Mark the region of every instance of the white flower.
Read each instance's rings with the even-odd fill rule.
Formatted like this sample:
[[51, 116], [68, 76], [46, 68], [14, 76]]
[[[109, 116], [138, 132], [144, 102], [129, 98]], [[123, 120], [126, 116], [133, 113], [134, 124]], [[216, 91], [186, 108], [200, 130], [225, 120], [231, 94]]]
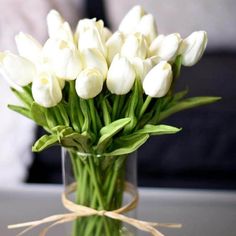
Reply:
[[42, 47], [40, 43], [30, 35], [20, 32], [19, 34], [15, 36], [16, 45], [20, 56], [21, 56], [31, 61], [36, 64], [37, 63], [40, 61], [42, 52]]
[[125, 16], [122, 20], [119, 26], [119, 31], [120, 31], [126, 34], [134, 33], [138, 24], [140, 21], [142, 17], [145, 13], [144, 9], [140, 6], [134, 6]]
[[146, 58], [147, 50], [147, 44], [145, 39], [144, 36], [139, 33], [134, 33], [136, 34], [131, 34], [127, 36], [123, 45], [121, 49], [121, 55], [128, 58], [128, 59], [136, 57], [138, 57], [142, 59], [144, 59]]
[[64, 20], [60, 14], [55, 10], [51, 10], [47, 16], [47, 22], [49, 38], [57, 39], [59, 40], [63, 40], [69, 43], [73, 43], [74, 41], [74, 39], [72, 31], [70, 26], [68, 22], [64, 21]]
[[87, 68], [80, 73], [76, 80], [76, 91], [79, 97], [86, 99], [94, 98], [96, 96], [102, 91], [103, 83], [104, 80], [102, 75], [97, 69], [93, 68], [94, 69]]
[[140, 58], [136, 57], [131, 60], [131, 62], [132, 64], [136, 74], [136, 78], [140, 79], [143, 83], [143, 80], [148, 72], [150, 71], [153, 65], [153, 63], [151, 59], [149, 58], [144, 60]]
[[94, 68], [98, 70], [99, 70], [105, 80], [107, 73], [108, 69], [106, 60], [102, 54], [98, 49], [94, 48], [87, 48], [89, 49], [85, 49], [81, 52], [83, 64], [83, 68], [88, 68], [92, 69]]
[[150, 46], [150, 55], [153, 56], [157, 56], [166, 61], [172, 61], [174, 60], [176, 56], [181, 42], [181, 38], [179, 34], [178, 33], [174, 33], [166, 36], [162, 35], [160, 35], [154, 39]]
[[64, 20], [60, 14], [60, 13], [53, 9], [53, 10], [50, 11], [47, 16], [47, 24], [49, 37], [54, 37], [57, 33], [58, 30], [64, 22]]
[[127, 58], [121, 57], [118, 53], [114, 58], [112, 62], [108, 71], [106, 84], [110, 92], [117, 95], [121, 95], [126, 94], [130, 91], [133, 86], [135, 79], [135, 73], [134, 69], [132, 65], [128, 60]]
[[62, 93], [61, 88], [59, 82], [56, 77], [52, 76], [51, 74], [46, 72], [43, 72], [38, 74], [38, 75], [34, 80], [32, 84], [32, 94], [35, 101], [40, 105], [46, 107], [52, 107], [56, 105], [61, 101], [62, 97]]
[[78, 39], [78, 47], [81, 52], [85, 49], [91, 48], [95, 48], [99, 50], [104, 56], [106, 56], [106, 52], [105, 41], [103, 34], [103, 21], [97, 21], [97, 23], [95, 19], [84, 19], [79, 21], [76, 32]]
[[141, 19], [136, 28], [136, 32], [140, 32], [141, 34], [145, 36], [146, 39], [148, 44], [150, 45], [153, 40], [157, 37], [157, 27], [154, 16], [151, 14], [145, 14]]
[[19, 86], [25, 86], [31, 83], [33, 80], [36, 74], [36, 70], [34, 64], [28, 60], [20, 56], [13, 54], [9, 52], [4, 52], [6, 53], [1, 53], [0, 68], [3, 75], [10, 84], [14, 86], [14, 84], [18, 85]]
[[108, 39], [106, 43], [107, 51], [107, 59], [109, 64], [111, 63], [115, 55], [120, 52], [122, 46], [124, 42], [124, 36], [122, 32], [117, 31]]
[[112, 35], [112, 34], [111, 30], [106, 27], [103, 28], [103, 33], [102, 33], [105, 43]]
[[57, 40], [49, 39], [46, 43], [44, 47], [44, 54], [45, 60], [47, 60], [51, 67], [51, 71], [58, 77], [65, 80], [75, 80], [78, 75], [82, 69], [82, 64], [81, 57], [77, 49], [72, 45], [65, 41], [61, 40]]
[[182, 55], [182, 64], [185, 66], [192, 66], [198, 62], [202, 56], [205, 50], [207, 43], [207, 33], [204, 31], [196, 31], [198, 32], [194, 32], [182, 41], [182, 43], [180, 47], [179, 54]]
[[166, 95], [170, 88], [172, 81], [172, 72], [171, 65], [165, 61], [161, 61], [161, 62], [151, 69], [148, 73], [144, 79], [143, 84], [144, 93], [152, 97], [162, 97]]

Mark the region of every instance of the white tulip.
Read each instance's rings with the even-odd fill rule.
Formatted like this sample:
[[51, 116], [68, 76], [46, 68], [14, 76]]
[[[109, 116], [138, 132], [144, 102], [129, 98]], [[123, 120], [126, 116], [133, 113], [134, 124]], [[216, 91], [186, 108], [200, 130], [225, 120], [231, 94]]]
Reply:
[[132, 65], [128, 60], [127, 58], [121, 57], [118, 53], [114, 58], [112, 62], [108, 71], [106, 85], [107, 83], [107, 87], [111, 93], [118, 95], [121, 95], [126, 94], [130, 91], [133, 86], [135, 79], [135, 71]]
[[87, 68], [80, 73], [76, 80], [76, 91], [79, 97], [83, 98], [84, 99], [88, 99], [96, 97], [102, 90], [104, 80], [102, 75], [98, 70], [94, 68], [94, 69]]
[[6, 53], [1, 53], [1, 55], [0, 68], [3, 75], [10, 84], [13, 85], [15, 84], [19, 86], [25, 86], [31, 83], [33, 80], [36, 74], [36, 69], [33, 63], [26, 59], [20, 56], [13, 54], [9, 52], [4, 52]]
[[136, 34], [132, 34], [128, 35], [121, 49], [121, 55], [128, 58], [128, 59], [136, 57], [138, 57], [142, 59], [144, 59], [146, 58], [147, 50], [147, 44], [145, 39], [144, 36], [138, 33], [134, 33]]
[[112, 32], [106, 27], [104, 27], [103, 30], [103, 35], [102, 33], [105, 42], [112, 36]]
[[107, 51], [107, 59], [109, 64], [111, 63], [115, 55], [120, 52], [122, 46], [124, 42], [124, 36], [122, 32], [117, 31], [108, 39], [106, 43]]
[[106, 52], [105, 41], [103, 34], [103, 23], [101, 20], [96, 22], [96, 20], [94, 19], [84, 19], [79, 21], [76, 32], [78, 39], [78, 47], [80, 51], [83, 51], [84, 49], [91, 48], [96, 48], [105, 56], [106, 56]]
[[156, 22], [154, 16], [150, 14], [145, 14], [141, 19], [136, 28], [136, 31], [139, 32], [145, 36], [148, 44], [150, 45], [153, 40], [157, 37], [157, 27]]
[[126, 34], [134, 33], [136, 28], [139, 23], [141, 19], [145, 13], [144, 9], [141, 6], [137, 5], [139, 6], [134, 6], [125, 16], [122, 20], [120, 24], [118, 30]]
[[49, 37], [52, 37], [53, 38], [57, 33], [59, 29], [64, 22], [64, 20], [60, 14], [60, 13], [55, 10], [52, 10], [48, 13], [47, 18], [47, 24]]
[[87, 48], [89, 49], [85, 49], [81, 52], [83, 64], [83, 68], [88, 68], [92, 69], [94, 68], [98, 70], [99, 70], [105, 80], [107, 73], [108, 69], [106, 60], [105, 58], [99, 50], [95, 48]]
[[151, 69], [153, 65], [153, 63], [151, 59], [149, 58], [144, 60], [140, 58], [136, 57], [135, 58], [131, 58], [133, 59], [129, 61], [132, 63], [132, 64], [134, 68], [136, 74], [136, 78], [140, 79], [143, 83], [143, 80], [147, 74]]
[[44, 50], [44, 55], [46, 61], [47, 59], [52, 68], [51, 69], [54, 74], [61, 79], [68, 80], [75, 80], [78, 75], [82, 69], [82, 64], [81, 57], [77, 49], [73, 47], [74, 46], [70, 44], [65, 41], [61, 40], [57, 40], [49, 39], [45, 45]]
[[70, 26], [68, 22], [64, 21], [64, 20], [58, 12], [54, 10], [51, 10], [48, 15], [47, 18], [47, 22], [48, 28], [49, 38], [60, 40], [63, 40], [69, 43], [74, 43], [74, 37]]
[[181, 38], [179, 34], [178, 33], [174, 33], [166, 36], [162, 35], [160, 35], [154, 39], [150, 46], [150, 55], [153, 56], [157, 56], [166, 61], [172, 61], [174, 60], [176, 56], [181, 42]]
[[32, 84], [32, 94], [35, 101], [40, 105], [47, 108], [52, 107], [56, 105], [61, 101], [62, 97], [62, 93], [61, 88], [59, 82], [57, 78], [46, 72], [42, 72], [35, 78]]
[[152, 97], [162, 97], [166, 95], [170, 88], [172, 81], [172, 71], [171, 66], [168, 62], [164, 61], [162, 61], [151, 69], [148, 73], [144, 79], [143, 84], [144, 93]]
[[207, 38], [207, 33], [204, 31], [196, 31], [198, 32], [194, 32], [182, 41], [182, 43], [180, 47], [179, 54], [182, 55], [182, 64], [185, 66], [192, 66], [198, 62], [202, 56], [205, 50], [207, 43], [208, 39]]
[[42, 47], [40, 43], [35, 39], [31, 36], [27, 34], [20, 32], [19, 34], [15, 36], [16, 45], [20, 56], [21, 56], [31, 61], [36, 64], [40, 61], [42, 53]]

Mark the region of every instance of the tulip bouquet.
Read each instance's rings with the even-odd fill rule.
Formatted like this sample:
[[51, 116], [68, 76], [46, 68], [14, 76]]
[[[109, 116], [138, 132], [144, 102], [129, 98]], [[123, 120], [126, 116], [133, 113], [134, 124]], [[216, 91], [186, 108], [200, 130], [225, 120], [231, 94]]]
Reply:
[[[0, 54], [0, 67], [2, 73], [9, 83], [13, 91], [22, 102], [23, 106], [9, 105], [9, 108], [33, 120], [49, 133], [40, 138], [33, 146], [32, 150], [37, 152], [56, 144], [63, 146], [69, 152], [77, 185], [76, 194], [76, 202], [97, 209], [114, 210], [121, 207], [124, 184], [123, 167], [126, 161], [126, 155], [135, 151], [152, 135], [169, 134], [179, 132], [179, 128], [161, 124], [164, 119], [173, 114], [182, 110], [213, 102], [219, 99], [218, 97], [204, 97], [186, 98], [187, 90], [175, 92], [175, 84], [180, 73], [181, 66], [191, 66], [198, 62], [204, 52], [207, 42], [207, 34], [203, 31], [194, 32], [183, 40], [178, 33], [167, 35], [158, 35], [155, 21], [153, 15], [146, 13], [141, 6], [135, 6], [127, 14], [120, 23], [118, 31], [113, 33], [105, 27], [102, 20], [90, 19], [80, 19], [74, 34], [68, 24], [57, 11], [51, 10], [47, 17], [49, 39], [42, 45], [28, 34], [20, 33], [15, 37], [19, 56], [7, 51]], [[82, 235], [121, 235], [120, 222], [109, 223], [108, 219], [100, 217], [102, 219], [84, 219], [76, 221], [73, 231], [73, 236]], [[91, 153], [95, 158], [87, 157]]]

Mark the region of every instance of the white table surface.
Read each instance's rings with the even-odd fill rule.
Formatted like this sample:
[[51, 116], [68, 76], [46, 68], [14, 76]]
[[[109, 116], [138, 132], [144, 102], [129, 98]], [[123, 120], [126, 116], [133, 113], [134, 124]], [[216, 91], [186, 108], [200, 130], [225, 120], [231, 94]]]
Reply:
[[[182, 229], [169, 229], [161, 228], [160, 230], [167, 236], [236, 236], [236, 191], [216, 191], [194, 190], [174, 189], [152, 188], [139, 188], [140, 198], [140, 203], [138, 209], [138, 218], [140, 219], [160, 222], [170, 222], [183, 224]], [[21, 186], [0, 189], [0, 236], [11, 236], [16, 235], [17, 230], [9, 230], [5, 227], [9, 224], [18, 223], [35, 220], [54, 214], [66, 212], [61, 205], [60, 194], [63, 189], [62, 186], [54, 185], [19, 185]], [[60, 227], [56, 227], [47, 235], [52, 236], [65, 236]], [[32, 231], [25, 236], [36, 236], [38, 231]], [[139, 236], [145, 236], [149, 234], [139, 232]]]

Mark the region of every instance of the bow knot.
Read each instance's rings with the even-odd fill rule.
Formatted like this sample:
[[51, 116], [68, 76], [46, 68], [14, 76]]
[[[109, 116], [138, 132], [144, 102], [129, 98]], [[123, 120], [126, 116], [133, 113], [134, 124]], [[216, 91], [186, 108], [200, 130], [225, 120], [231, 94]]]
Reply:
[[138, 220], [124, 215], [122, 214], [128, 212], [137, 207], [138, 199], [138, 193], [135, 187], [131, 183], [125, 182], [125, 191], [133, 198], [129, 203], [118, 209], [111, 211], [102, 210], [98, 210], [85, 206], [76, 204], [69, 200], [68, 195], [76, 190], [76, 183], [69, 185], [66, 190], [62, 195], [62, 202], [65, 208], [66, 208], [71, 212], [69, 213], [55, 215], [36, 221], [12, 225], [7, 226], [11, 229], [15, 228], [28, 227], [17, 235], [18, 236], [22, 235], [40, 225], [47, 223], [51, 224], [42, 230], [39, 236], [46, 236], [48, 230], [56, 225], [61, 224], [68, 222], [73, 221], [79, 218], [89, 216], [93, 216], [95, 215], [107, 217], [116, 220], [118, 220], [131, 225], [141, 230], [149, 233], [154, 236], [165, 236], [161, 232], [156, 229], [158, 227], [179, 228], [182, 226], [179, 224], [161, 224], [157, 223]]

